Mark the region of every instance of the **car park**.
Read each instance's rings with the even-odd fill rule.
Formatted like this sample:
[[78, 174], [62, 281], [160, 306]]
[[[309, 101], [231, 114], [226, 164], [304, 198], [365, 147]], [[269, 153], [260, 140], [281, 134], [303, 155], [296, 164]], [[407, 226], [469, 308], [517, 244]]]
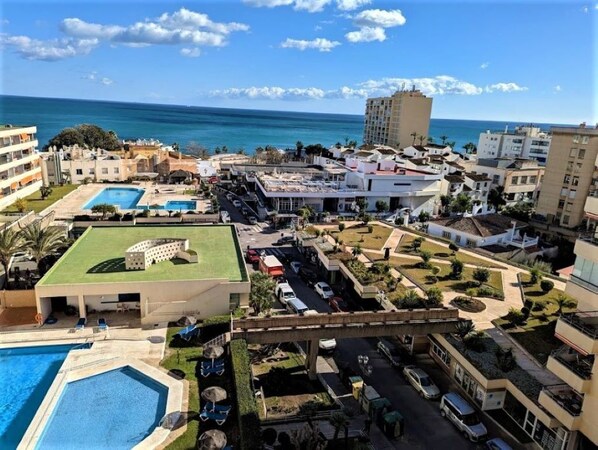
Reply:
[[286, 305], [288, 301], [297, 297], [294, 291], [288, 283], [284, 282], [285, 283], [278, 283], [275, 289], [275, 294], [277, 298], [282, 304]]
[[347, 304], [341, 297], [336, 296], [329, 299], [329, 305], [334, 312], [349, 312], [349, 308]]
[[440, 412], [441, 416], [446, 418], [453, 423], [462, 434], [468, 439], [473, 442], [483, 441], [487, 435], [487, 430], [479, 418], [472, 406], [459, 395], [453, 392], [451, 392], [442, 396], [440, 403]]
[[489, 450], [512, 450], [512, 447], [503, 440], [499, 438], [489, 439], [485, 444], [485, 448]]
[[385, 357], [390, 363], [394, 368], [401, 369], [404, 365], [401, 354], [397, 347], [392, 343], [386, 339], [380, 338], [377, 344], [377, 349], [378, 353]]
[[315, 290], [322, 299], [327, 300], [333, 297], [334, 296], [334, 292], [326, 282], [319, 282], [314, 285]]
[[317, 281], [317, 275], [311, 270], [305, 267], [301, 267], [298, 273], [301, 279], [309, 286], [313, 286]]
[[238, 200], [236, 199], [232, 201], [233, 205], [237, 208], [241, 208], [242, 207], [242, 203]]
[[249, 224], [254, 225], [256, 225], [258, 222], [257, 218], [254, 216], [249, 216], [248, 219]]
[[302, 263], [298, 261], [291, 261], [290, 266], [292, 270], [294, 273], [298, 274], [301, 267], [302, 267]]
[[404, 367], [403, 372], [405, 377], [421, 396], [429, 400], [440, 398], [440, 390], [425, 371], [415, 366], [410, 365]]

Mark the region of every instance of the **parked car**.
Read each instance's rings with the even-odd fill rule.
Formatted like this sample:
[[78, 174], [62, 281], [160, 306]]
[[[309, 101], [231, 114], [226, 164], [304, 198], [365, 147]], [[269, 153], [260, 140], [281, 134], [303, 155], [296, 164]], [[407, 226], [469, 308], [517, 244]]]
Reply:
[[512, 450], [512, 447], [503, 440], [499, 438], [489, 439], [485, 444], [485, 448], [489, 450]]
[[425, 371], [415, 366], [410, 365], [403, 368], [403, 373], [409, 382], [419, 393], [423, 397], [430, 400], [436, 399], [440, 397], [440, 391], [439, 389]]
[[347, 304], [341, 297], [336, 296], [329, 299], [329, 305], [332, 309], [333, 311], [338, 312], [349, 312], [349, 308]]
[[232, 201], [233, 205], [237, 208], [241, 208], [242, 207], [242, 203], [238, 200], [236, 199]]
[[257, 218], [254, 216], [249, 216], [248, 219], [249, 224], [254, 225], [256, 225], [258, 222]]
[[233, 201], [233, 195], [231, 193], [227, 193], [226, 196], [227, 200], [232, 201]]
[[249, 210], [247, 208], [243, 207], [242, 206], [241, 211], [242, 215], [246, 217], [248, 216], [249, 212]]
[[286, 307], [288, 311], [292, 314], [303, 314], [310, 310], [309, 309], [301, 300], [297, 298], [292, 298], [294, 299], [290, 299], [286, 304]]
[[323, 300], [327, 300], [333, 297], [334, 296], [334, 292], [326, 282], [319, 282], [314, 285], [314, 289]]
[[380, 338], [377, 344], [377, 349], [378, 353], [387, 358], [392, 366], [400, 370], [404, 365], [401, 355], [401, 353], [394, 344], [387, 340], [382, 338]]
[[327, 353], [332, 353], [336, 349], [337, 343], [335, 339], [333, 338], [329, 338], [331, 339], [320, 339], [319, 342], [319, 348], [322, 352]]
[[291, 261], [290, 266], [292, 270], [294, 273], [298, 274], [301, 267], [302, 267], [302, 263], [298, 261]]
[[294, 242], [295, 239], [291, 236], [284, 236], [280, 238], [275, 242], [271, 245], [278, 246], [279, 246], [287, 244]]
[[294, 291], [288, 283], [284, 282], [285, 283], [278, 283], [275, 289], [275, 294], [278, 299], [282, 304], [286, 305], [288, 301], [297, 297]]
[[445, 417], [455, 425], [463, 434], [466, 438], [473, 442], [483, 441], [487, 435], [487, 430], [479, 418], [472, 406], [459, 395], [453, 392], [451, 392], [442, 396], [440, 403], [440, 413], [442, 417]]
[[248, 249], [246, 252], [246, 256], [245, 258], [247, 263], [254, 264], [258, 263], [260, 259], [260, 255], [259, 254], [256, 250], [252, 249]]
[[305, 267], [301, 267], [298, 273], [301, 279], [309, 286], [313, 286], [317, 281], [317, 275], [311, 270]]

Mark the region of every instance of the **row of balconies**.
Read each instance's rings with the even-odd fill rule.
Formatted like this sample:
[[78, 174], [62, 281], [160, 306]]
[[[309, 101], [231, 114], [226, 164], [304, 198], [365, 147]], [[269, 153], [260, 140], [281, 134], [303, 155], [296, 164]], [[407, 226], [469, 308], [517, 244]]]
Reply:
[[34, 141], [36, 139], [35, 135], [30, 134], [29, 133], [25, 139], [25, 137], [20, 135], [16, 136], [12, 136], [1, 138], [0, 139], [0, 148], [8, 147], [8, 146], [20, 144], [22, 143]]

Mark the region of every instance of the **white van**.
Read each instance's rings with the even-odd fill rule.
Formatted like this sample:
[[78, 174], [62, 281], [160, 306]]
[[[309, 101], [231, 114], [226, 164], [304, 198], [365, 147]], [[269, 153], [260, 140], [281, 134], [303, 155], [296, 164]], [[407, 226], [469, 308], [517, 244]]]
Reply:
[[296, 298], [296, 294], [288, 283], [279, 283], [276, 287], [275, 293], [277, 298], [282, 304], [286, 305], [289, 300]]
[[477, 442], [485, 440], [487, 436], [487, 430], [481, 421], [472, 406], [460, 396], [455, 393], [451, 392], [442, 396], [440, 403], [440, 415], [449, 419], [462, 433], [466, 438], [473, 442]]

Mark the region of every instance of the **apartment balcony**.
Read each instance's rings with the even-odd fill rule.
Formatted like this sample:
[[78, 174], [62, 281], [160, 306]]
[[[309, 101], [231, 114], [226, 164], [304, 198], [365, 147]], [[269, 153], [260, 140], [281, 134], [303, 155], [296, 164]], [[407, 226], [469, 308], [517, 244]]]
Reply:
[[568, 429], [573, 431], [578, 429], [581, 423], [581, 419], [583, 400], [583, 395], [570, 388], [567, 384], [551, 386], [545, 387], [541, 392], [538, 400], [541, 406], [543, 407]]
[[584, 210], [588, 216], [594, 216], [598, 218], [598, 191], [593, 191], [587, 198], [585, 203]]
[[585, 355], [580, 353], [568, 346], [564, 346], [552, 352], [545, 367], [553, 373], [575, 390], [582, 393], [588, 393], [591, 387], [592, 369], [594, 362], [594, 355]]
[[538, 245], [539, 241], [539, 237], [534, 237], [536, 238], [528, 237], [525, 233], [524, 236], [517, 235], [510, 239], [506, 239], [504, 242], [509, 245], [515, 246], [515, 247], [524, 249], [530, 247]]
[[598, 311], [591, 311], [587, 312], [579, 312], [567, 314], [562, 314], [557, 321], [555, 332], [555, 336], [566, 344], [584, 355], [594, 355], [598, 354]]

